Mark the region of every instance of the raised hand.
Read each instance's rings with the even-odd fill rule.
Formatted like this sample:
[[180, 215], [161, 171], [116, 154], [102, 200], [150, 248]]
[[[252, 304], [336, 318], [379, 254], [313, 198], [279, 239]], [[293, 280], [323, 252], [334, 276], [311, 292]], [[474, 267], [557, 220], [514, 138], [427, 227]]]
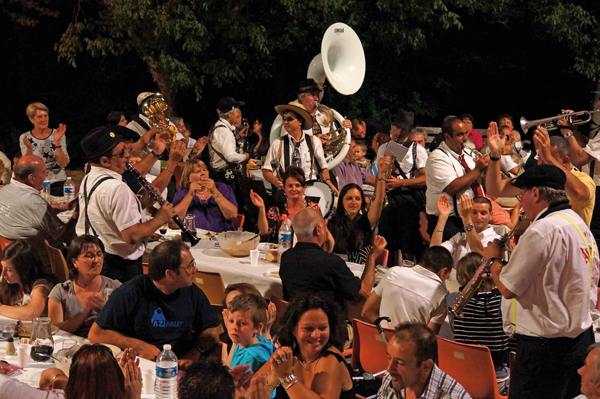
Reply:
[[546, 164], [550, 163], [550, 159], [552, 158], [550, 138], [548, 133], [546, 129], [538, 125], [534, 133], [533, 139], [536, 150], [541, 160]]
[[439, 215], [439, 217], [443, 217], [447, 218], [450, 214], [452, 209], [450, 204], [448, 202], [448, 198], [444, 195], [443, 195], [438, 199], [437, 203], [437, 207]]
[[25, 136], [23, 138], [23, 142], [27, 150], [31, 151], [33, 150], [33, 146], [31, 142], [28, 138], [29, 137]]
[[377, 256], [384, 251], [387, 245], [387, 242], [383, 236], [378, 235], [374, 238], [374, 242], [372, 247], [371, 252], [374, 256]]
[[59, 125], [56, 131], [55, 130], [54, 139], [55, 145], [60, 145], [60, 140], [64, 135], [66, 132], [66, 125], [64, 124], [59, 124]]
[[262, 209], [265, 207], [264, 200], [257, 194], [252, 190], [250, 192], [250, 197], [252, 201], [253, 204], [257, 207]]
[[498, 129], [497, 122], [490, 122], [487, 133], [488, 135], [487, 141], [490, 151], [490, 155], [496, 157], [500, 157], [502, 154], [504, 148], [505, 142], [504, 138], [500, 136]]
[[169, 155], [169, 160], [173, 161], [177, 163], [181, 162], [183, 159], [187, 151], [187, 147], [185, 143], [182, 141], [177, 141], [171, 145], [171, 147]]
[[460, 198], [459, 213], [460, 217], [464, 220], [468, 220], [470, 224], [471, 221], [473, 206], [473, 200], [467, 194], [463, 194]]
[[483, 174], [487, 169], [490, 161], [490, 157], [489, 154], [484, 154], [476, 160], [476, 164], [475, 168], [482, 172]]
[[124, 370], [125, 384], [125, 388], [128, 395], [129, 399], [137, 399], [141, 398], [142, 386], [142, 382], [141, 371], [138, 364], [134, 363], [133, 361], [129, 360], [126, 365]]

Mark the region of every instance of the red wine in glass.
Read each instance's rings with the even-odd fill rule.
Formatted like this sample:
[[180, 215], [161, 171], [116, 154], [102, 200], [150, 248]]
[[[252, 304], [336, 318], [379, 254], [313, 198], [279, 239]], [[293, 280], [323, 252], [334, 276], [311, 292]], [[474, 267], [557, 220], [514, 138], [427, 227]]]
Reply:
[[53, 351], [54, 347], [50, 345], [34, 345], [36, 346], [32, 346], [30, 355], [33, 360], [37, 362], [44, 362], [49, 360], [51, 355], [53, 354]]

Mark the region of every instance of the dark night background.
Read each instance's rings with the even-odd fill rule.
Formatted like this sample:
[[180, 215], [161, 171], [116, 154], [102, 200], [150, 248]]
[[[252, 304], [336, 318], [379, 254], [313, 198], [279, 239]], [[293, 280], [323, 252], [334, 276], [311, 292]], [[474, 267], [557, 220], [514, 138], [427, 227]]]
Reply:
[[[484, 128], [501, 113], [511, 113], [516, 120], [521, 117], [536, 119], [557, 115], [563, 107], [578, 110], [589, 109], [596, 83], [573, 72], [567, 49], [534, 29], [525, 21], [508, 26], [498, 23], [490, 23], [478, 16], [461, 16], [462, 30], [440, 30], [432, 33], [424, 49], [409, 51], [397, 56], [382, 51], [380, 45], [368, 43], [357, 29], [365, 48], [367, 71], [364, 84], [358, 93], [349, 97], [341, 96], [330, 87], [326, 91], [323, 103], [350, 117], [377, 118], [384, 122], [400, 107], [415, 111], [417, 125], [438, 126], [445, 115], [467, 113], [474, 114], [476, 128]], [[77, 56], [77, 68], [72, 68], [63, 60], [59, 61], [54, 48], [71, 16], [67, 15], [54, 19], [44, 19], [34, 28], [17, 26], [5, 15], [0, 15], [0, 50], [3, 57], [0, 72], [3, 77], [0, 122], [4, 128], [0, 148], [11, 158], [18, 149], [18, 136], [32, 127], [24, 113], [28, 104], [35, 101], [43, 102], [50, 110], [50, 127], [54, 128], [60, 123], [67, 123], [68, 150], [71, 157], [71, 168], [83, 166], [77, 141], [93, 127], [104, 124], [107, 114], [113, 110], [122, 110], [128, 115], [136, 113], [136, 97], [142, 91], [159, 91], [144, 63], [133, 55], [93, 57], [84, 52]], [[320, 51], [321, 32], [315, 32], [314, 47], [306, 50], [290, 48], [289, 52], [274, 55], [272, 79], [248, 79], [238, 83], [217, 87], [207, 79], [199, 102], [193, 90], [178, 92], [176, 113], [192, 125], [193, 137], [204, 136], [217, 117], [213, 107], [222, 96], [230, 96], [248, 103], [242, 110], [249, 119], [259, 116], [266, 117], [268, 129], [275, 115], [273, 105], [293, 101], [299, 81], [304, 78], [309, 61]], [[369, 106], [355, 107], [370, 102]]]

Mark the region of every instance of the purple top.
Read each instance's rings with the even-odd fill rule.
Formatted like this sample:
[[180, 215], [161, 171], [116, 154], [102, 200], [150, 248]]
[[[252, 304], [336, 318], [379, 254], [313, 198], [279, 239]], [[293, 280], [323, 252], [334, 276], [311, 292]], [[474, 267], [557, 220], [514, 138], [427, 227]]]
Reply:
[[334, 175], [338, 178], [339, 182], [338, 186], [340, 190], [347, 184], [354, 183], [361, 187], [362, 187], [363, 183], [369, 179], [371, 175], [360, 168], [359, 164], [356, 162], [351, 162], [345, 157], [334, 169]]
[[[207, 200], [201, 200], [195, 195], [188, 208], [186, 214], [193, 214], [195, 217], [195, 222], [196, 228], [207, 230], [219, 233], [224, 231], [235, 230], [232, 222], [225, 219], [215, 199], [211, 197]], [[237, 203], [233, 192], [229, 186], [223, 183], [215, 182], [215, 186], [224, 197], [237, 207]], [[180, 203], [183, 198], [188, 194], [189, 190], [182, 187], [176, 191], [173, 201], [174, 206]]]

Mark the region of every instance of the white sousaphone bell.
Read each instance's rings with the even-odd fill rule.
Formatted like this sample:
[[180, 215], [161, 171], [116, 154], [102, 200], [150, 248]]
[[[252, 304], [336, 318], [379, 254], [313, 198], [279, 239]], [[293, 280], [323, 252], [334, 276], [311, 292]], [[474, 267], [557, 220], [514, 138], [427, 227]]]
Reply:
[[[321, 88], [326, 79], [336, 91], [343, 95], [352, 95], [359, 90], [363, 82], [366, 68], [365, 57], [362, 45], [358, 36], [351, 27], [343, 23], [335, 23], [328, 28], [323, 37], [321, 44], [321, 53], [314, 57], [309, 66], [306, 78], [312, 78]], [[344, 129], [345, 137], [333, 151], [325, 154], [328, 170], [331, 170], [343, 160], [349, 149], [351, 138], [350, 129]], [[271, 128], [270, 135], [271, 143], [285, 132], [282, 127], [282, 117], [278, 115]], [[341, 126], [344, 118], [339, 112], [331, 109], [334, 117]]]

